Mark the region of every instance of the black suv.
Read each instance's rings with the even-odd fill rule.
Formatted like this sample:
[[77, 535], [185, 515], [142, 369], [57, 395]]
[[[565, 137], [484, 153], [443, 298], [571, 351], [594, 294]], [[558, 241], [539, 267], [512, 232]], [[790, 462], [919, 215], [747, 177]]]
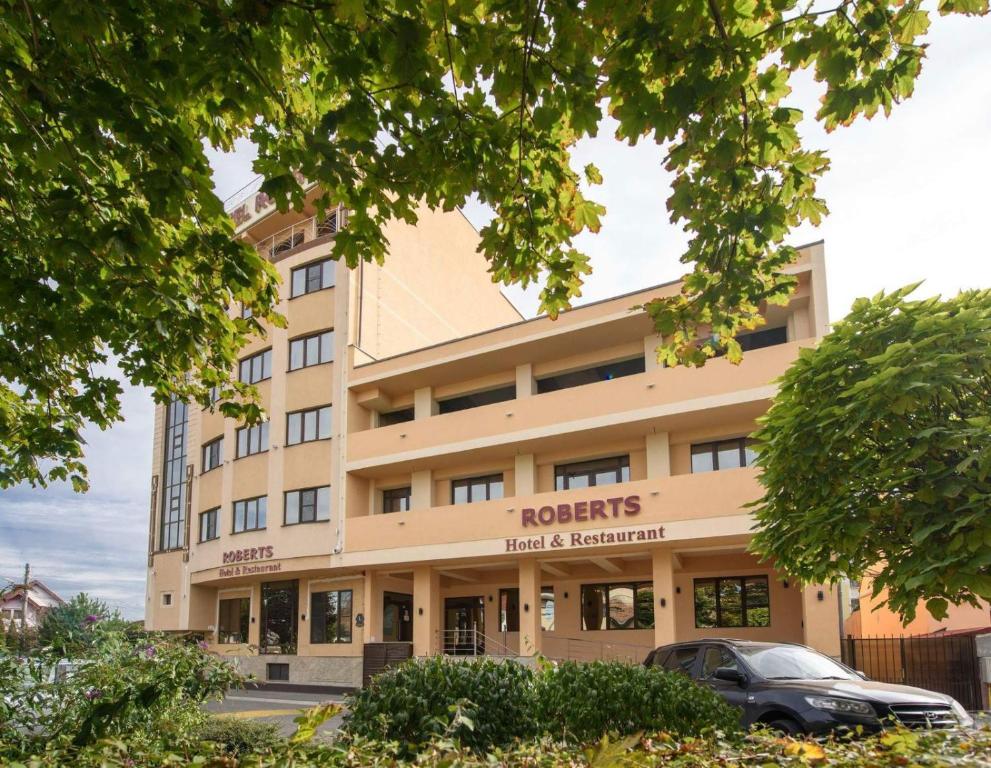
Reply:
[[818, 734], [861, 726], [866, 733], [880, 730], [885, 724], [898, 722], [909, 727], [936, 728], [973, 725], [973, 721], [961, 705], [949, 696], [903, 685], [875, 682], [824, 655], [801, 645], [722, 639], [713, 639], [662, 646], [651, 652], [643, 664], [685, 673], [699, 684], [712, 688], [731, 704], [741, 708], [743, 727], [759, 724], [789, 734]]

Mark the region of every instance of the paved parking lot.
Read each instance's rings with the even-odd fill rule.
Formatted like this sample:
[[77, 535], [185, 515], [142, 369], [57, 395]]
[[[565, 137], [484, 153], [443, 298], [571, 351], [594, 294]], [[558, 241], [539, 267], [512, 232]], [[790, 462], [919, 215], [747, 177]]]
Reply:
[[[344, 696], [336, 695], [260, 690], [231, 690], [222, 702], [211, 702], [206, 705], [207, 711], [245, 719], [276, 723], [284, 735], [291, 735], [295, 730], [296, 726], [293, 720], [301, 710], [329, 701], [343, 704]], [[340, 713], [322, 725], [318, 730], [318, 735], [328, 736], [336, 731], [341, 721]]]

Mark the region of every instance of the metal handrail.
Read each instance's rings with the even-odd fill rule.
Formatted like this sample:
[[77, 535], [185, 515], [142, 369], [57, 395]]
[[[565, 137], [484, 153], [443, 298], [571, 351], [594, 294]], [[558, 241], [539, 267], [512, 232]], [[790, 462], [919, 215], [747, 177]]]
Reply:
[[314, 216], [295, 223], [254, 244], [255, 248], [264, 256], [270, 259], [317, 238], [335, 234], [346, 225], [346, 213], [343, 207], [339, 206], [320, 217]]
[[507, 646], [473, 628], [474, 629], [460, 629], [438, 630], [440, 651], [445, 655], [466, 656], [478, 656], [517, 657], [518, 653]]

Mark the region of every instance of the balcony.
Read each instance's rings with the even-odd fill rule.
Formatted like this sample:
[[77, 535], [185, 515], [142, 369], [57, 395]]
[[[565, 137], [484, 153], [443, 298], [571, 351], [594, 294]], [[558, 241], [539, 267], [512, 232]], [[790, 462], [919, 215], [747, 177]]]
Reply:
[[[446, 505], [423, 510], [347, 518], [345, 528], [345, 556], [361, 562], [360, 552], [389, 562], [406, 559], [389, 550], [405, 550], [411, 559], [438, 559], [492, 555], [532, 551], [526, 542], [532, 542], [542, 555], [565, 555], [625, 543], [593, 537], [611, 529], [664, 529], [663, 534], [650, 541], [734, 537], [738, 540], [748, 532], [751, 524], [745, 504], [762, 496], [755, 467], [713, 473], [681, 475], [573, 490], [548, 492], [464, 505]], [[554, 536], [560, 537], [560, 545], [554, 545]], [[596, 507], [602, 511], [598, 515], [591, 513]]]
[[314, 216], [295, 223], [253, 244], [259, 253], [268, 259], [274, 261], [291, 251], [306, 243], [317, 239], [336, 234], [346, 223], [346, 211], [339, 207], [328, 212], [323, 216]]
[[765, 410], [773, 391], [773, 383], [797, 357], [800, 346], [809, 346], [812, 340], [779, 345], [749, 352], [740, 365], [734, 366], [724, 359], [713, 359], [704, 368], [654, 368], [642, 373], [408, 422], [350, 434], [348, 440], [348, 470], [374, 475], [379, 468], [400, 471], [441, 465], [439, 458], [446, 454], [476, 455], [504, 453], [507, 446], [525, 453], [570, 444], [578, 434], [585, 443], [645, 434], [646, 429], [670, 430], [700, 425], [700, 418], [716, 423], [731, 417], [754, 418]]

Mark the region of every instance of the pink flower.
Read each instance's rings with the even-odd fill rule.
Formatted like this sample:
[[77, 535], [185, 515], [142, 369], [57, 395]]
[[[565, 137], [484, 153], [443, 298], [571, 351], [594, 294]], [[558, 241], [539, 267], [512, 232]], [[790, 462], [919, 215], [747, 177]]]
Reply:
[[100, 690], [94, 688], [90, 688], [84, 695], [88, 701], [92, 701], [98, 698], [102, 695]]
[[150, 645], [145, 648], [145, 654], [147, 658], [153, 658], [156, 653], [156, 647]]
[[209, 644], [205, 641], [199, 641], [198, 646], [202, 651], [207, 651], [209, 648]]

